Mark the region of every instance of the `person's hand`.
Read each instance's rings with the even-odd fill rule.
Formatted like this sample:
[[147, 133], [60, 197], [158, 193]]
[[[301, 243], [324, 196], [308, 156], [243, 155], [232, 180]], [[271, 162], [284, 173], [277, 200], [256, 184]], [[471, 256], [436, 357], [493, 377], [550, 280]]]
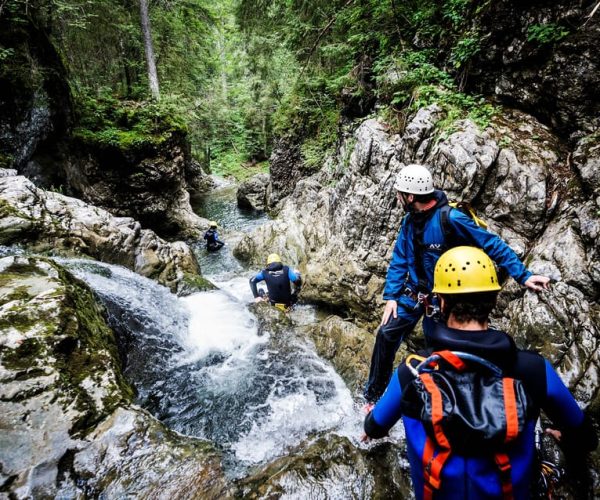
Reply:
[[381, 325], [382, 326], [388, 323], [390, 317], [397, 318], [397, 302], [394, 300], [387, 300], [383, 314], [382, 318]]
[[255, 297], [254, 302], [256, 303], [264, 301], [264, 298], [259, 296], [260, 297]]
[[366, 443], [370, 442], [371, 438], [368, 437], [366, 433], [363, 433], [360, 439], [360, 441]]
[[549, 288], [550, 278], [544, 276], [538, 275], [531, 275], [524, 284], [526, 287], [534, 291], [542, 291]]
[[551, 436], [558, 442], [562, 441], [561, 440], [562, 434], [559, 430], [551, 428], [547, 428], [543, 431], [547, 434]]

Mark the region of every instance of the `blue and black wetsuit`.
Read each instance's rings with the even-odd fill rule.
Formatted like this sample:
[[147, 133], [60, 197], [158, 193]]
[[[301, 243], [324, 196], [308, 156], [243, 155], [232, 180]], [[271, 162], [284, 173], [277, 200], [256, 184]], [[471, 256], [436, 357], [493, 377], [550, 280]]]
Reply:
[[[437, 203], [432, 209], [419, 213], [411, 213], [405, 216], [393, 251], [392, 259], [388, 268], [383, 297], [386, 300], [395, 300], [398, 304], [398, 318], [392, 318], [379, 329], [372, 357], [370, 371], [364, 394], [367, 401], [374, 402], [382, 395], [392, 374], [394, 357], [402, 341], [414, 328], [424, 313], [424, 306], [417, 302], [417, 292], [430, 294], [433, 286], [433, 272], [439, 256], [452, 246], [468, 245], [483, 249], [494, 261], [497, 265], [520, 284], [524, 284], [531, 275], [511, 248], [498, 236], [480, 227], [468, 216], [458, 210], [450, 210], [447, 214], [447, 228], [452, 234], [451, 242], [447, 241], [442, 220], [442, 208], [449, 204], [444, 192], [436, 190], [435, 195]], [[426, 340], [435, 323], [431, 318], [424, 317], [423, 328]]]
[[[522, 381], [535, 406], [534, 413], [509, 453], [512, 468], [511, 477], [515, 499], [530, 499], [532, 485], [537, 478], [535, 450], [535, 424], [541, 408], [556, 428], [562, 431], [561, 445], [565, 448], [580, 446], [582, 452], [592, 451], [597, 445], [597, 435], [590, 421], [583, 412], [548, 360], [535, 353], [518, 350], [509, 334], [497, 330], [467, 331], [448, 328], [440, 324], [433, 330], [430, 341], [431, 347], [422, 354], [427, 355], [436, 350], [451, 350], [468, 352], [487, 359], [503, 369], [506, 375]], [[394, 424], [401, 418], [405, 427], [407, 447], [413, 485], [417, 499], [423, 497], [424, 481], [422, 458], [427, 433], [421, 421], [401, 415], [400, 404], [403, 390], [414, 377], [404, 362], [395, 372], [385, 392], [365, 421], [365, 432], [369, 437], [378, 438], [385, 436]], [[454, 499], [465, 499], [502, 498], [501, 485], [498, 468], [492, 456], [469, 457], [451, 454], [442, 471], [442, 486], [435, 498]]]
[[[250, 287], [255, 298], [259, 296], [259, 292], [257, 288], [257, 282], [265, 281], [269, 297], [269, 301], [273, 304], [284, 304], [288, 306], [296, 302], [298, 294], [301, 288], [302, 282], [300, 275], [290, 268], [279, 262], [275, 262], [270, 264], [263, 270], [250, 279]], [[294, 290], [292, 290], [291, 283], [294, 283]]]
[[216, 229], [211, 228], [204, 234], [204, 238], [206, 241], [206, 249], [209, 251], [216, 251], [223, 247], [225, 243], [219, 239], [218, 233], [217, 233]]

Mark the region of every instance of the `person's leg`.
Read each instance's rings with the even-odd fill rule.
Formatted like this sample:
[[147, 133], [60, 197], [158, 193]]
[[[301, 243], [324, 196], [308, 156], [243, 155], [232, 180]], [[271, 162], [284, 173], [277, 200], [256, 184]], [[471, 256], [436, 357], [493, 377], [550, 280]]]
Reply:
[[386, 325], [381, 326], [378, 331], [372, 356], [369, 377], [364, 392], [365, 399], [369, 402], [374, 402], [378, 400], [385, 390], [392, 374], [395, 355], [402, 341], [414, 328], [420, 317], [420, 313], [415, 311], [411, 313], [400, 307], [398, 307], [398, 318], [391, 318]]

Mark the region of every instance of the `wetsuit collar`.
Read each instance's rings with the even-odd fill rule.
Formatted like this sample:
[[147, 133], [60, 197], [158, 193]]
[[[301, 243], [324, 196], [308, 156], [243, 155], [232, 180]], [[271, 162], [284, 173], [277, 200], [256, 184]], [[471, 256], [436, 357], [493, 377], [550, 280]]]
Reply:
[[428, 339], [429, 347], [433, 350], [453, 350], [457, 351], [468, 352], [487, 359], [500, 367], [511, 366], [514, 361], [517, 351], [516, 346], [512, 338], [506, 333], [502, 331], [491, 329], [479, 331], [469, 331], [450, 328], [442, 324], [438, 324]]
[[271, 271], [275, 271], [279, 270], [283, 268], [283, 264], [280, 262], [272, 262], [272, 263], [267, 265], [266, 270]]

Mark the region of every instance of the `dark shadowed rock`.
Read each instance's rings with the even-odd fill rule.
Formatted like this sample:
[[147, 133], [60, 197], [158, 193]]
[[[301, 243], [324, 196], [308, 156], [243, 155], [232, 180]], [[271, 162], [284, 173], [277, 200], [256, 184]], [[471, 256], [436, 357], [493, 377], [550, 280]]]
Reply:
[[478, 24], [482, 47], [472, 63], [469, 82], [471, 87], [481, 93], [498, 96], [506, 104], [515, 106], [532, 114], [551, 126], [564, 136], [580, 130], [591, 132], [600, 125], [600, 91], [597, 83], [600, 79], [600, 25], [597, 12], [594, 18], [587, 18], [597, 2], [589, 1], [575, 3], [564, 0], [556, 2], [504, 0], [488, 3]]

